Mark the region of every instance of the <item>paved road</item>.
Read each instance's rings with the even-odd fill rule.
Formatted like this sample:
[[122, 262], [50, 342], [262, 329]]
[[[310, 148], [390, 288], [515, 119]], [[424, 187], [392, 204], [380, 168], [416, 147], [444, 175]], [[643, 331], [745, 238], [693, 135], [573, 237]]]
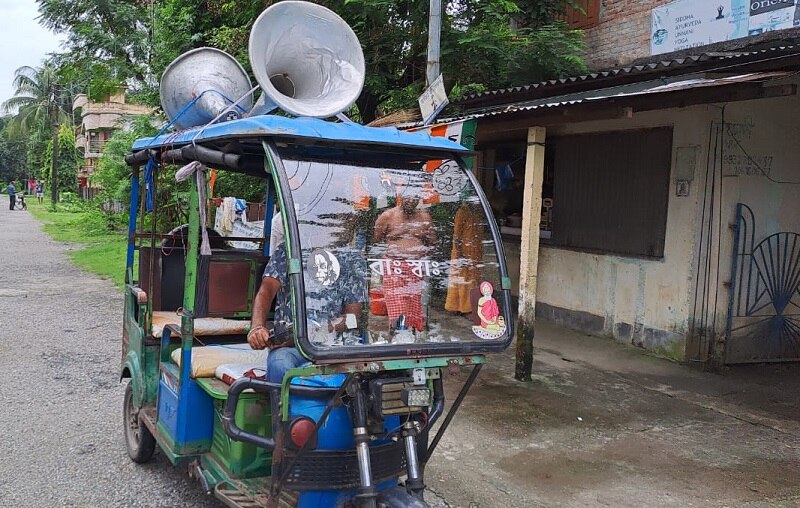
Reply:
[[[119, 379], [122, 295], [110, 282], [84, 272], [72, 265], [66, 254], [71, 247], [52, 241], [28, 212], [9, 211], [3, 198], [0, 207], [0, 508], [55, 507], [197, 507], [220, 508], [222, 504], [203, 494], [198, 484], [188, 478], [185, 469], [173, 467], [158, 451], [150, 464], [136, 465], [127, 457], [122, 430], [122, 402], [125, 385]], [[432, 508], [447, 506], [441, 497], [430, 493]]]
[[174, 507], [179, 506], [220, 507], [215, 501], [206, 497], [184, 471], [173, 467], [160, 455], [146, 466], [137, 466], [128, 459], [123, 441], [121, 405], [124, 389], [118, 378], [122, 301], [120, 292], [110, 283], [74, 268], [65, 254], [67, 247], [54, 242], [40, 230], [38, 223], [26, 212], [8, 210], [6, 196], [2, 196], [0, 211], [0, 507]]

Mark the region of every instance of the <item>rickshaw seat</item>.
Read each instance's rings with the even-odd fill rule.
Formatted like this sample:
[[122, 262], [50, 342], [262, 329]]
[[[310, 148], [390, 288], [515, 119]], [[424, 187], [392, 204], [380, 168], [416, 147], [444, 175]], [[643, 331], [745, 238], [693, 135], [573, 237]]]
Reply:
[[[195, 318], [194, 323], [194, 336], [245, 335], [249, 331], [250, 321], [246, 319], [234, 319], [215, 317], [206, 317], [202, 318]], [[181, 316], [174, 311], [153, 311], [152, 317], [151, 332], [153, 337], [160, 338], [165, 327], [171, 324], [180, 327], [181, 323]]]
[[[192, 362], [190, 376], [194, 378], [215, 378], [217, 368], [221, 365], [228, 364], [246, 364], [266, 367], [269, 350], [253, 350], [246, 344], [236, 344], [201, 346], [192, 347]], [[170, 356], [171, 360], [180, 367], [181, 349], [175, 349]]]

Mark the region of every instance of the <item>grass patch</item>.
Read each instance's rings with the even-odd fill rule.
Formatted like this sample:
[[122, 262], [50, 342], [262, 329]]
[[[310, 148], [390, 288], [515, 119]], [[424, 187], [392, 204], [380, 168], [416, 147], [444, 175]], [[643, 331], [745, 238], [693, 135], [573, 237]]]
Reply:
[[80, 247], [69, 251], [68, 255], [75, 264], [102, 277], [110, 280], [119, 288], [124, 287], [124, 278], [127, 244], [125, 234], [110, 231], [101, 211], [96, 210], [68, 211], [57, 208], [54, 212], [48, 202], [42, 205], [32, 201], [27, 207], [33, 216], [44, 223], [44, 231], [55, 240], [60, 242], [80, 244]]
[[654, 353], [658, 356], [680, 363], [684, 361], [685, 340], [677, 340], [655, 348]]

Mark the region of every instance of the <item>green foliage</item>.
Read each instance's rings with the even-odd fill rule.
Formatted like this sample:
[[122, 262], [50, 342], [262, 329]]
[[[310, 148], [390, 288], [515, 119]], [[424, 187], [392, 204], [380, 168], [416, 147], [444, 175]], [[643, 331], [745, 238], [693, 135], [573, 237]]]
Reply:
[[[228, 51], [249, 70], [247, 51], [249, 32], [255, 19], [274, 0], [162, 0], [155, 2], [120, 0], [38, 0], [45, 26], [67, 34], [67, 52], [62, 60], [62, 74], [72, 80], [84, 80], [92, 91], [103, 91], [122, 82], [129, 83], [131, 99], [154, 106], [158, 104], [157, 82], [167, 65], [177, 56], [190, 49], [208, 45]], [[574, 0], [453, 0], [444, 2], [441, 39], [441, 67], [447, 88], [454, 90], [454, 97], [464, 97], [474, 90], [508, 87], [576, 73], [586, 69], [578, 55], [582, 47], [582, 33], [555, 21]], [[380, 115], [404, 108], [414, 107], [425, 84], [428, 14], [429, 2], [402, 0], [321, 0], [322, 4], [339, 13], [358, 35], [365, 53], [367, 79], [353, 115], [366, 124]]]
[[134, 78], [142, 82], [146, 81], [150, 44], [148, 38], [149, 3], [129, 0], [36, 0], [39, 8], [41, 24], [57, 33], [67, 35], [64, 43], [67, 59], [76, 69], [102, 65], [105, 69], [102, 74], [112, 77], [116, 85], [128, 78]]
[[43, 66], [35, 68], [28, 66], [24, 66], [15, 70], [13, 81], [14, 96], [3, 103], [2, 108], [4, 112], [14, 114], [6, 127], [11, 135], [19, 137], [24, 137], [36, 130], [46, 130], [54, 124], [69, 121], [67, 113], [69, 106], [60, 94], [57, 70], [52, 64], [46, 62]]
[[[460, 0], [445, 2], [441, 39], [441, 68], [447, 88], [455, 88], [456, 97], [467, 96], [473, 90], [498, 88], [523, 84], [580, 72], [586, 68], [576, 55], [582, 47], [581, 32], [569, 30], [565, 25], [554, 21], [564, 7], [564, 0]], [[363, 121], [368, 122], [378, 115], [404, 108], [415, 108], [418, 96], [425, 86], [428, 12], [428, 2], [374, 0], [341, 0], [323, 2], [344, 17], [357, 33], [364, 47], [367, 64], [367, 81], [363, 92], [357, 102]]]
[[264, 202], [266, 193], [265, 187], [267, 183], [265, 179], [227, 171], [218, 171], [214, 191], [214, 196], [221, 197], [236, 197], [251, 202]]
[[5, 127], [11, 118], [7, 117], [0, 117], [0, 181], [8, 182], [14, 179], [19, 179], [28, 175], [28, 164], [25, 156], [26, 152], [26, 143], [24, 140], [11, 136]]
[[[58, 178], [58, 188], [59, 192], [75, 192], [77, 189], [77, 176], [79, 155], [75, 147], [75, 136], [74, 132], [70, 126], [66, 124], [62, 124], [59, 129], [58, 134], [58, 162], [57, 166]], [[45, 148], [40, 157], [32, 154], [31, 158], [39, 161], [38, 172], [35, 177], [43, 179], [47, 182], [52, 182], [52, 139], [47, 139], [44, 143]]]
[[[15, 71], [13, 83], [14, 89], [14, 96], [3, 103], [2, 107], [5, 112], [14, 114], [4, 129], [9, 136], [16, 139], [27, 138], [28, 172], [41, 168], [47, 153], [53, 161], [53, 138], [59, 134], [59, 125], [70, 131], [70, 117], [67, 113], [70, 108], [62, 89], [56, 67], [49, 61], [40, 67], [36, 68], [26, 66], [20, 67]], [[76, 166], [68, 155], [65, 164], [72, 167], [72, 177], [67, 175], [66, 185], [73, 188]], [[71, 146], [67, 147], [67, 154], [74, 151], [74, 137]], [[49, 140], [44, 133], [51, 133]], [[50, 178], [51, 182], [56, 178]]]

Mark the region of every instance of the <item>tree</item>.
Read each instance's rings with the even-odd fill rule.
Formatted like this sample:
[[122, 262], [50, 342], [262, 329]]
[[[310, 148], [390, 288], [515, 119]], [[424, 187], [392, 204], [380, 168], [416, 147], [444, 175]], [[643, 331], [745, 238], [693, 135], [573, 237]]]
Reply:
[[7, 113], [15, 113], [8, 125], [8, 132], [13, 135], [20, 136], [26, 135], [49, 127], [52, 136], [51, 140], [52, 152], [52, 171], [50, 179], [52, 190], [51, 198], [54, 206], [58, 199], [57, 185], [58, 179], [58, 134], [60, 122], [69, 122], [70, 117], [66, 113], [67, 109], [62, 99], [57, 72], [54, 66], [46, 62], [42, 67], [34, 68], [27, 66], [20, 67], [15, 72], [13, 82], [14, 96], [3, 103], [2, 108]]
[[[49, 184], [53, 187], [57, 187], [57, 192], [71, 192], [75, 193], [77, 190], [77, 173], [79, 160], [78, 153], [75, 147], [75, 134], [73, 129], [67, 124], [61, 124], [58, 130], [58, 148], [57, 173], [59, 176], [57, 181], [50, 180]], [[53, 166], [52, 159], [50, 155], [52, 152], [52, 140], [48, 140], [41, 162], [39, 174], [41, 178], [47, 179], [47, 176]]]
[[134, 78], [142, 83], [147, 79], [150, 53], [150, 46], [148, 21], [151, 2], [123, 0], [37, 0], [40, 14], [40, 23], [48, 29], [67, 36], [64, 45], [71, 60], [77, 66], [91, 67], [99, 65], [104, 66], [110, 76], [117, 81], [117, 85], [128, 78]]
[[6, 128], [10, 118], [9, 116], [0, 117], [0, 181], [7, 182], [16, 179], [20, 179], [29, 175], [28, 166], [25, 155], [26, 151], [25, 141], [17, 137], [11, 136]]
[[[157, 81], [168, 64], [186, 50], [208, 45], [227, 51], [249, 69], [247, 54], [249, 33], [255, 18], [275, 0], [105, 0], [38, 0], [45, 26], [67, 34], [68, 63], [76, 76], [89, 67], [94, 70], [85, 76], [95, 90], [102, 88], [102, 82], [114, 84], [125, 82], [132, 88], [134, 98], [152, 105], [158, 104]], [[442, 24], [441, 67], [447, 88], [454, 99], [474, 91], [519, 85], [581, 72], [585, 69], [578, 55], [582, 46], [581, 32], [568, 29], [557, 17], [575, 0], [451, 0], [445, 2]], [[428, 2], [420, 0], [320, 0], [322, 4], [339, 13], [358, 35], [365, 53], [367, 73], [365, 86], [353, 112], [364, 124], [381, 115], [399, 109], [413, 107], [425, 84], [428, 12]]]

